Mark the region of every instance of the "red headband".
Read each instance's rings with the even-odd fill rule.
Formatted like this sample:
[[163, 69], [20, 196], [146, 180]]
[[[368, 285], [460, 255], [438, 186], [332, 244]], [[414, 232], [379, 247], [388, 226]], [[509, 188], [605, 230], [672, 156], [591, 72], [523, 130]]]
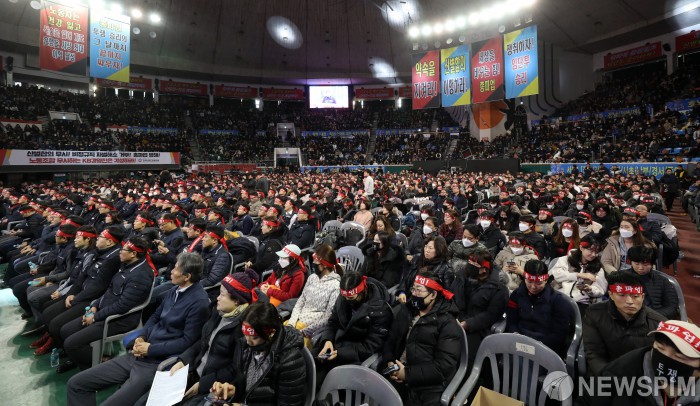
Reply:
[[513, 244], [524, 245], [522, 241], [520, 239], [516, 238], [512, 238], [509, 240], [509, 244]]
[[[579, 244], [580, 247], [588, 249], [593, 250], [596, 245], [597, 247], [597, 244], [593, 244], [589, 242], [583, 241], [582, 240]], [[600, 247], [598, 245], [598, 251], [600, 251]]]
[[366, 276], [363, 276], [360, 284], [354, 288], [349, 290], [343, 290], [341, 287], [340, 292], [343, 297], [350, 297], [355, 296], [359, 294], [365, 290], [367, 286], [366, 282], [367, 278]]
[[270, 208], [269, 206], [268, 211], [274, 211], [275, 213], [275, 214], [279, 215], [279, 213], [275, 207], [273, 206], [271, 207]]
[[243, 292], [250, 292], [252, 297], [251, 302], [257, 302], [258, 298], [257, 293], [255, 289], [248, 289], [236, 279], [232, 275], [228, 274], [221, 282], [227, 284], [236, 290]]
[[112, 211], [116, 211], [116, 208], [115, 207], [105, 203], [101, 203], [101, 205], [103, 208], [107, 208], [111, 210]]
[[77, 231], [76, 235], [85, 238], [96, 238], [97, 236], [96, 234], [85, 231]]
[[109, 233], [108, 230], [104, 229], [99, 235], [110, 240], [114, 242], [115, 244], [119, 244], [120, 242], [120, 241]]
[[239, 208], [241, 208], [245, 210], [245, 212], [249, 212], [250, 209], [242, 205], [240, 205]]
[[62, 219], [65, 219], [66, 217], [66, 216], [59, 212], [52, 210], [51, 213], [52, 214], [56, 216], [58, 216]]
[[139, 216], [136, 217], [135, 221], [139, 221], [151, 226], [154, 225], [154, 222], [151, 220], [145, 218], [139, 215]]
[[695, 350], [700, 351], [700, 338], [696, 336], [693, 332], [683, 327], [675, 325], [667, 324], [663, 322], [659, 322], [656, 332], [666, 332], [671, 333], [678, 337], [682, 339], [687, 343], [691, 345]]
[[176, 223], [176, 220], [171, 220], [162, 218], [158, 220], [159, 225], [160, 224], [169, 223]]
[[538, 275], [533, 275], [526, 272], [524, 272], [524, 279], [529, 281], [532, 282], [543, 282], [548, 280], [549, 279], [549, 275], [548, 274]]
[[587, 218], [588, 220], [592, 220], [592, 218], [591, 214], [588, 213], [583, 211], [581, 211], [577, 214], [579, 215]]
[[211, 231], [207, 231], [209, 232], [205, 232], [204, 235], [207, 235], [212, 238], [215, 239], [221, 244], [228, 250], [228, 249], [225, 238], [219, 236], [215, 233]]
[[418, 275], [417, 275], [414, 281], [414, 283], [421, 285], [436, 291], [441, 292], [446, 299], [451, 299], [454, 295], [453, 293], [445, 289], [437, 282], [431, 279]]
[[67, 225], [65, 224], [71, 225], [77, 227], [81, 227], [81, 225], [72, 221], [73, 220], [67, 219], [60, 224], [63, 225]]
[[302, 213], [308, 215], [309, 213], [305, 210], [301, 208], [298, 208], [297, 211], [297, 213]]
[[[259, 335], [252, 326], [246, 322], [242, 322], [242, 331], [244, 335], [252, 337], [259, 336]], [[269, 338], [270, 334], [274, 332], [274, 329], [265, 329], [265, 333]]]
[[56, 234], [56, 236], [67, 238], [74, 238], [75, 236], [75, 234], [69, 234], [64, 232], [60, 230], [58, 230]]
[[270, 220], [263, 220], [263, 224], [268, 226], [269, 227], [277, 227], [280, 225], [279, 221], [275, 222]]
[[614, 284], [609, 286], [610, 292], [624, 294], [643, 294], [643, 286], [636, 286], [621, 284]]
[[[327, 261], [319, 256], [315, 253], [311, 255], [313, 259], [318, 261], [320, 264], [325, 266], [329, 268], [334, 268], [335, 266], [336, 265], [332, 263], [328, 261]], [[337, 258], [336, 261], [338, 261]]]
[[553, 213], [551, 211], [542, 209], [540, 211], [539, 209], [539, 214], [545, 214], [551, 217], [552, 215], [553, 217]]
[[483, 259], [484, 260], [477, 260], [477, 258], [473, 256], [470, 256], [468, 260], [476, 263], [483, 267], [488, 268], [486, 269], [491, 269], [491, 262], [487, 260]]
[[152, 269], [154, 273], [154, 277], [158, 275], [158, 272], [150, 257], [149, 250], [147, 249], [142, 249], [135, 246], [131, 241], [127, 241], [125, 245], [124, 246], [128, 248], [132, 251], [139, 253], [145, 253], [145, 257], [146, 261]]

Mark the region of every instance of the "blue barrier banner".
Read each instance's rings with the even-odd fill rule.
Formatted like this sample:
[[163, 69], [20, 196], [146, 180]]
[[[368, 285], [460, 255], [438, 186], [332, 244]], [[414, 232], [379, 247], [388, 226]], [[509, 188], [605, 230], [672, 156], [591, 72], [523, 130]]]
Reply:
[[[665, 170], [669, 168], [674, 169], [678, 163], [674, 162], [656, 162], [654, 163], [604, 163], [604, 166], [609, 169], [616, 164], [619, 167], [622, 173], [627, 175], [632, 174], [642, 174], [648, 176], [652, 175], [659, 178], [665, 173]], [[586, 164], [584, 163], [562, 163], [558, 164], [551, 164], [551, 171], [553, 174], [558, 173], [571, 173], [573, 165], [577, 165], [579, 171], [582, 171]], [[591, 164], [595, 170], [599, 165], [597, 162], [596, 164]]]
[[304, 137], [308, 136], [331, 137], [339, 136], [342, 137], [349, 137], [369, 135], [371, 130], [335, 130], [333, 131], [302, 131], [301, 135]]
[[144, 127], [128, 126], [126, 130], [130, 133], [143, 133], [166, 134], [177, 134], [179, 129], [175, 128], [164, 128], [148, 127]]
[[451, 133], [455, 132], [459, 132], [460, 130], [460, 128], [458, 127], [442, 127], [441, 130], [443, 132]]
[[382, 171], [386, 171], [386, 166], [382, 165], [354, 165], [350, 166], [302, 166], [300, 169], [302, 173], [317, 170], [321, 172], [336, 171], [341, 169], [346, 169], [350, 171], [355, 171], [368, 169], [374, 171], [381, 169]]
[[691, 98], [693, 99], [688, 99], [674, 100], [666, 103], [665, 105], [668, 110], [678, 111], [683, 112], [692, 110], [696, 106], [700, 105], [700, 98]]
[[199, 134], [206, 135], [239, 135], [239, 131], [237, 130], [220, 130], [204, 129], [199, 131]]
[[418, 132], [420, 132], [420, 129], [379, 129], [375, 132], [378, 136], [397, 135], [410, 134]]

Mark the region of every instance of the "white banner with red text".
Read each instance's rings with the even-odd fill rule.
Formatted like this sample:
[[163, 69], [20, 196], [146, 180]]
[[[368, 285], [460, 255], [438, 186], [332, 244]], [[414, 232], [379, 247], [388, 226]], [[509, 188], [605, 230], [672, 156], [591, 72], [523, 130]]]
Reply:
[[34, 150], [0, 149], [0, 167], [12, 166], [43, 165], [49, 166], [64, 165], [127, 165], [131, 166], [135, 165], [144, 166], [180, 165], [180, 152], [146, 152], [124, 151], [76, 151], [54, 150]]

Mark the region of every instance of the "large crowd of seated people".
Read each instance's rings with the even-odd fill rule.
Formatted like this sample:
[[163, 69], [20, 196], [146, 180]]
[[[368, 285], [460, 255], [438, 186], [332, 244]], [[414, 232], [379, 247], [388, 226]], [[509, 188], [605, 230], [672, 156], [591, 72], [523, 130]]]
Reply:
[[[179, 178], [166, 172], [148, 177], [18, 185], [2, 189], [0, 254], [5, 267], [3, 287], [12, 289], [28, 323], [22, 335], [36, 337], [31, 346], [39, 358], [53, 352], [61, 355], [57, 373], [80, 368], [67, 382], [68, 405], [95, 405], [97, 391], [121, 385], [105, 402], [112, 404], [145, 404], [158, 364], [171, 357], [170, 372], [189, 367], [185, 405], [220, 400], [227, 403], [304, 405], [307, 381], [302, 350], [306, 346], [313, 355], [319, 386], [327, 372], [340, 365], [357, 364], [378, 353], [380, 371], [392, 367], [386, 376], [407, 405], [436, 405], [459, 364], [461, 330], [466, 334], [470, 369], [481, 343], [505, 317], [505, 331], [531, 337], [565, 358], [575, 314], [571, 300], [582, 317], [586, 367], [590, 376], [620, 373], [628, 363], [640, 362], [651, 351], [652, 362], [669, 363], [675, 351], [686, 356], [675, 363], [698, 363], [700, 352], [681, 341], [658, 338], [675, 328], [699, 334], [696, 326], [678, 321], [678, 296], [657, 265], [668, 266], [678, 255], [678, 249], [649, 214], [672, 212], [677, 195], [687, 190], [684, 206], [700, 206], [700, 169], [692, 174], [671, 166], [661, 178], [623, 174], [587, 167], [571, 174], [512, 173], [351, 173], [209, 174]], [[90, 343], [101, 338], [105, 320], [147, 302], [146, 308], [110, 323], [109, 334], [129, 333], [123, 341], [129, 352], [95, 361]], [[356, 243], [364, 258], [364, 266], [339, 265], [339, 247]], [[321, 233], [329, 221], [361, 223], [360, 235]], [[656, 258], [660, 246], [664, 246], [663, 258]], [[259, 373], [271, 367], [275, 374]]]

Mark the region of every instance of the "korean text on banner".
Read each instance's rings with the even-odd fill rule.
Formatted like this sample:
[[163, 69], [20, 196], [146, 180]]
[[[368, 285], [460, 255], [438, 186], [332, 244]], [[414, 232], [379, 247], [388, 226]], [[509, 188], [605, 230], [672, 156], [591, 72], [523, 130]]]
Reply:
[[504, 98], [503, 79], [503, 41], [500, 35], [491, 39], [474, 43], [471, 46], [471, 75], [472, 103], [480, 103], [490, 101], [502, 100]]
[[263, 88], [262, 95], [263, 93], [263, 99], [268, 100], [304, 100], [304, 93], [303, 89], [272, 88]]
[[117, 151], [74, 151], [52, 150], [9, 150], [0, 149], [0, 166], [51, 165], [171, 165], [180, 164], [180, 154], [176, 152], [139, 152]]
[[663, 57], [662, 46], [660, 41], [657, 42], [615, 53], [610, 53], [604, 56], [604, 69], [612, 69], [657, 59]]
[[394, 99], [394, 88], [367, 88], [369, 89], [361, 88], [355, 88], [355, 98], [360, 99], [374, 99], [378, 100], [385, 99]]
[[181, 82], [169, 80], [167, 81], [160, 81], [159, 84], [160, 90], [159, 88], [160, 93], [167, 94], [178, 94], [198, 96], [208, 96], [208, 87], [206, 84], [186, 82]]
[[92, 9], [90, 17], [90, 77], [100, 78], [123, 82], [130, 82], [130, 17], [98, 9]]
[[74, 2], [70, 3], [57, 0], [43, 0], [40, 15], [40, 69], [55, 71], [79, 75], [85, 75], [86, 71], [88, 51], [87, 47], [88, 27], [88, 7]]
[[412, 55], [412, 88], [413, 110], [417, 109], [436, 108], [440, 107], [440, 55], [439, 50], [434, 50], [426, 52]]
[[459, 46], [441, 50], [441, 69], [442, 91], [442, 107], [448, 107], [469, 104], [471, 100], [470, 79], [470, 73], [469, 64], [470, 62], [469, 45], [461, 45]]
[[538, 94], [538, 61], [537, 26], [530, 26], [523, 29], [511, 32], [504, 35], [504, 69], [506, 98], [509, 99], [531, 95]]
[[676, 52], [679, 54], [683, 53], [700, 48], [700, 31], [691, 31], [690, 33], [676, 37], [675, 40], [675, 46]]
[[132, 90], [147, 91], [151, 91], [153, 88], [153, 83], [151, 79], [144, 78], [131, 76], [128, 83], [126, 82], [115, 81], [106, 79], [96, 79], [96, 85], [104, 87], [115, 88], [123, 88]]
[[246, 99], [250, 99], [258, 97], [258, 87], [244, 87], [240, 86], [220, 85], [216, 85], [214, 88], [214, 96], [217, 97], [233, 98]]

